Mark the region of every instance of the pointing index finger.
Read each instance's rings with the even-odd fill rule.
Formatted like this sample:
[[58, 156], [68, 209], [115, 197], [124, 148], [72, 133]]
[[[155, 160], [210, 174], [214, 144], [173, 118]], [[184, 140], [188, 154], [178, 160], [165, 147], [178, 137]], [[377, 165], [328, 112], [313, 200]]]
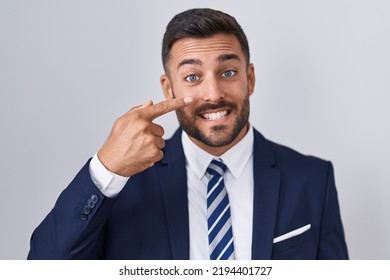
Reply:
[[152, 120], [165, 114], [174, 110], [182, 108], [189, 105], [192, 101], [192, 97], [185, 97], [183, 98], [176, 98], [163, 101], [156, 104], [152, 106], [145, 108], [146, 113], [148, 117]]

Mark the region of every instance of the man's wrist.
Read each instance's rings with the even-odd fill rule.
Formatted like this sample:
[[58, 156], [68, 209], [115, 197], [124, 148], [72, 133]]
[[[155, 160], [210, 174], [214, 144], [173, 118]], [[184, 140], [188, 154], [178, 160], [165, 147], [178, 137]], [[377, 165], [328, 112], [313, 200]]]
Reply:
[[91, 178], [94, 183], [99, 190], [106, 196], [111, 198], [117, 196], [123, 188], [127, 182], [130, 177], [126, 177], [110, 172], [102, 163], [99, 158], [97, 154], [95, 154], [90, 163], [90, 172]]

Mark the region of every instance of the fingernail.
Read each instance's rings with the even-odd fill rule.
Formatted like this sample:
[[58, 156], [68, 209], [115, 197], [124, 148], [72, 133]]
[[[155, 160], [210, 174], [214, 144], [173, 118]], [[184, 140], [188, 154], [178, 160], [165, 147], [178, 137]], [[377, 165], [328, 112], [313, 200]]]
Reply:
[[193, 97], [185, 97], [184, 100], [185, 103], [191, 103], [193, 99], [191, 98]]

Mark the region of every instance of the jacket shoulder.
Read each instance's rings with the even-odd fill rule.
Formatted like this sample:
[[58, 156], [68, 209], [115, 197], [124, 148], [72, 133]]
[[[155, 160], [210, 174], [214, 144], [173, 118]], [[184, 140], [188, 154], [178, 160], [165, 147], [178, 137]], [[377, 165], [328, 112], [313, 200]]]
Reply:
[[262, 142], [260, 149], [264, 148], [269, 150], [269, 154], [271, 154], [273, 158], [274, 166], [283, 169], [288, 168], [297, 170], [302, 169], [307, 170], [307, 171], [320, 168], [321, 169], [328, 169], [331, 164], [330, 161], [320, 158], [316, 156], [304, 154], [292, 148], [276, 142], [267, 139], [258, 132], [256, 130], [255, 135], [255, 146]]

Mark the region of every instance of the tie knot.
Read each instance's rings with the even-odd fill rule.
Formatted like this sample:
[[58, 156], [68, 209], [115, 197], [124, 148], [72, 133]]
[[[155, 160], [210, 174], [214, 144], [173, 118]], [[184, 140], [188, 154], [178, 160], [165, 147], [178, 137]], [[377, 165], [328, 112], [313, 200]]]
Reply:
[[207, 172], [212, 175], [216, 175], [223, 176], [227, 168], [227, 166], [221, 161], [214, 159], [213, 159], [207, 169]]

